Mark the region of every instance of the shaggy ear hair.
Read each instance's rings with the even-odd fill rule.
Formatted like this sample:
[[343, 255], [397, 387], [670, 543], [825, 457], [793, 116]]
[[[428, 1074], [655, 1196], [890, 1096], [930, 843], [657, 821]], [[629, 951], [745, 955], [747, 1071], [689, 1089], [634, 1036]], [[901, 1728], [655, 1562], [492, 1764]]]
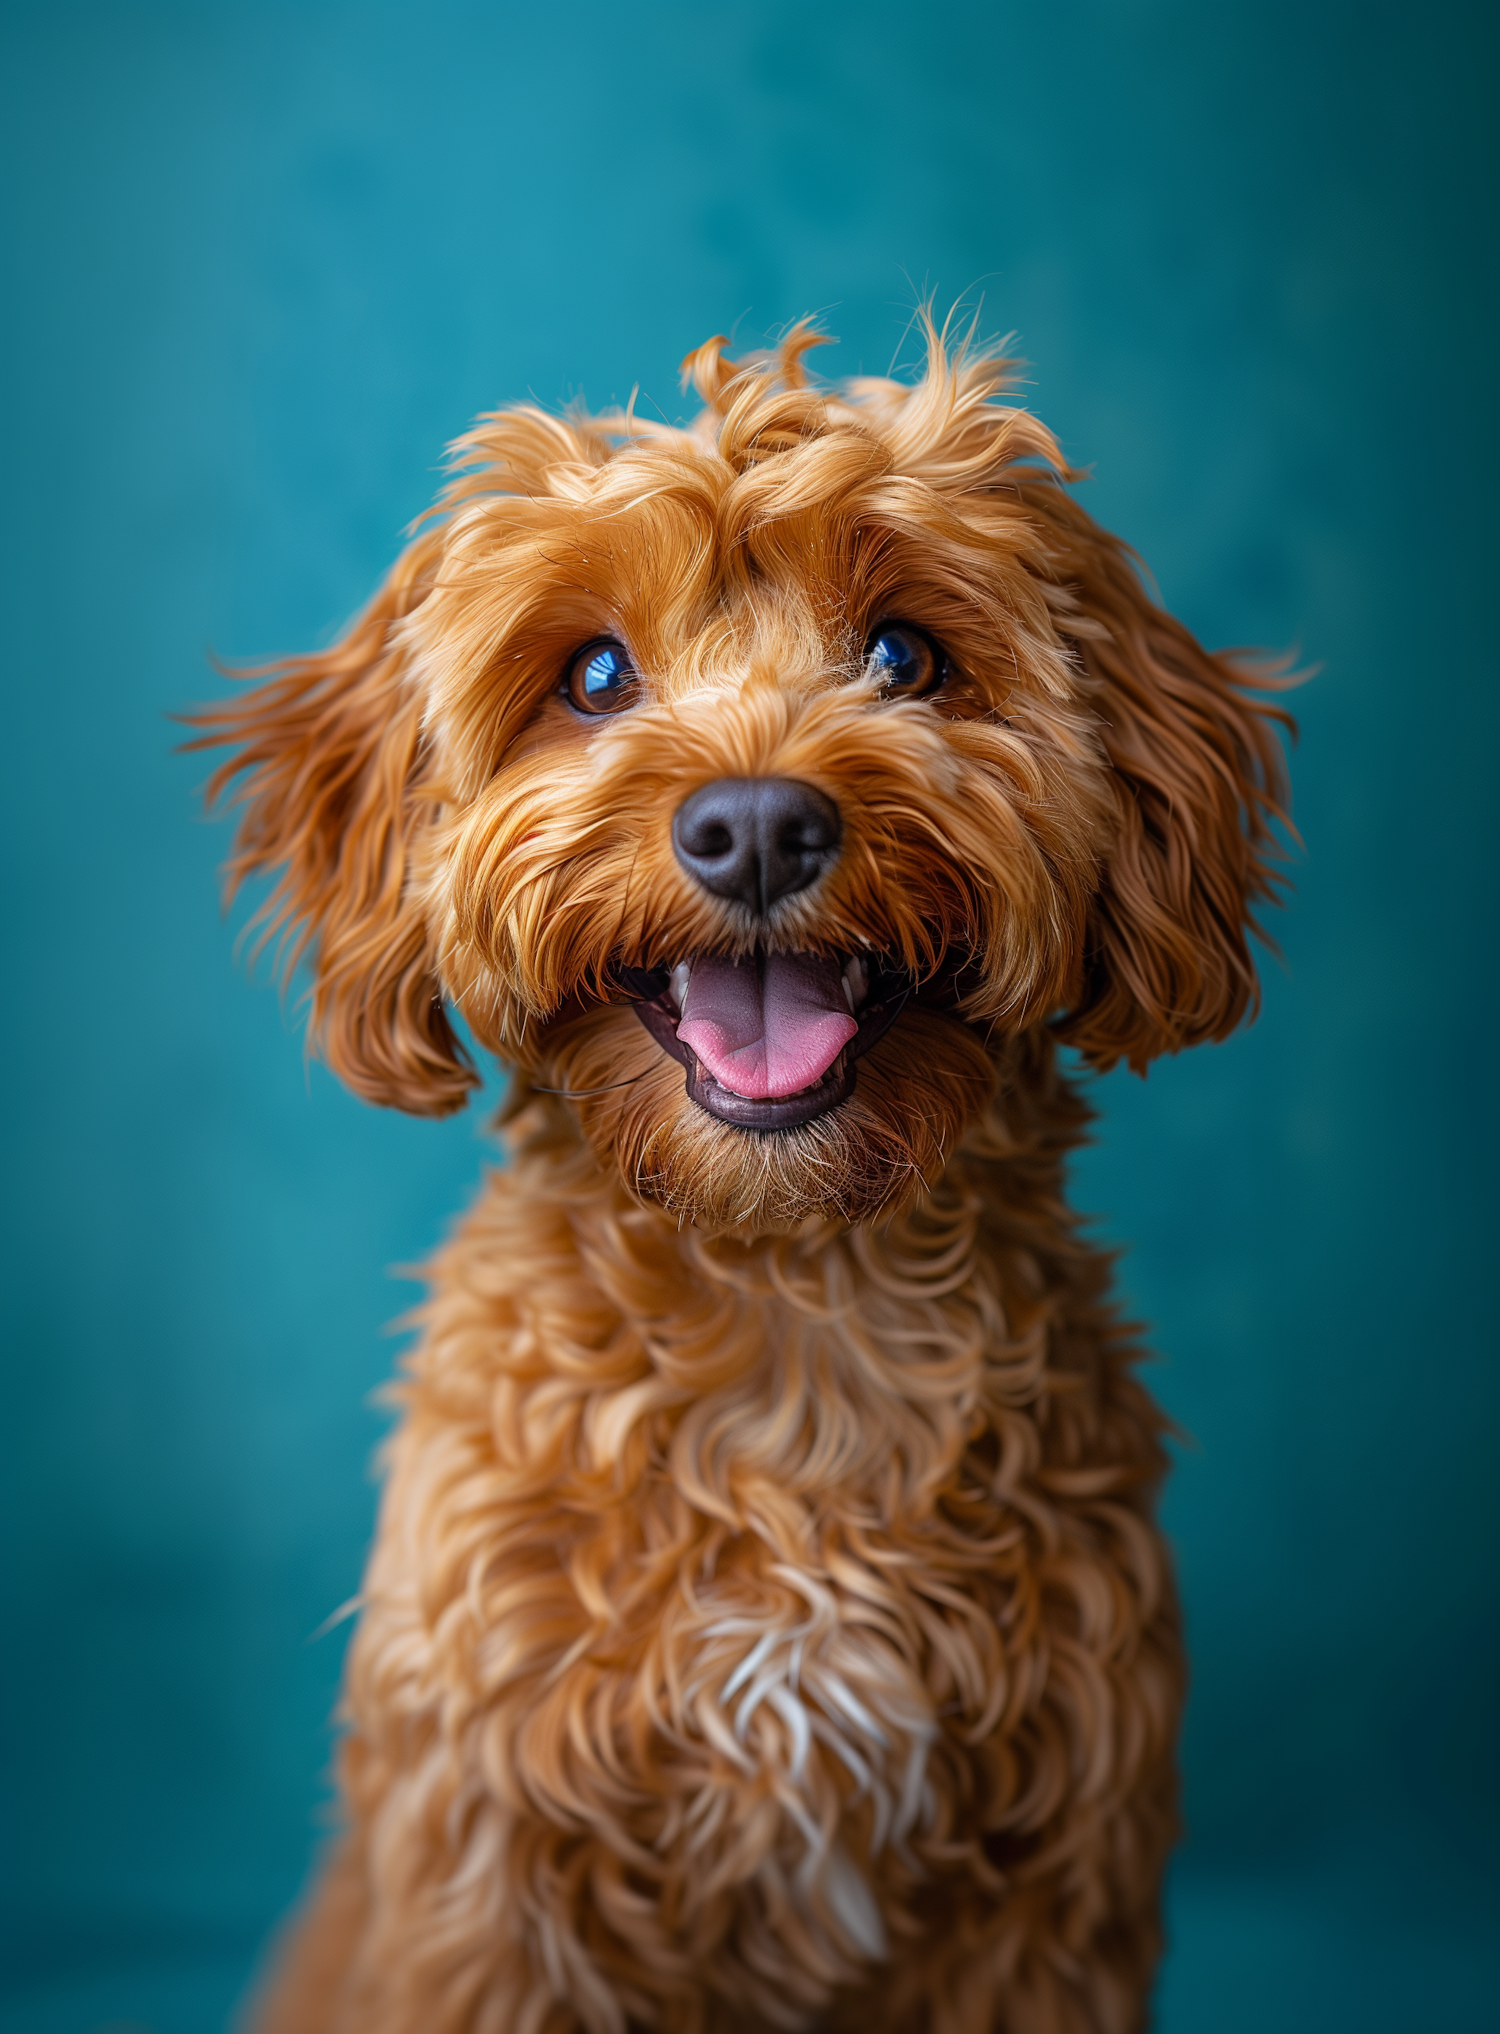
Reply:
[[327, 653], [280, 661], [245, 675], [267, 681], [246, 696], [188, 716], [203, 732], [189, 749], [237, 745], [238, 753], [219, 767], [205, 791], [210, 810], [227, 800], [241, 811], [227, 871], [228, 897], [250, 876], [278, 871], [278, 880], [260, 915], [266, 940], [280, 933], [279, 962], [288, 974], [306, 956], [312, 972], [309, 1042], [336, 1074], [364, 1099], [419, 1114], [440, 1115], [459, 1109], [478, 1080], [445, 1015], [422, 916], [408, 885], [410, 845], [432, 802], [424, 795], [420, 703], [403, 680], [404, 653], [391, 631], [425, 596], [436, 557], [436, 539], [429, 534], [410, 545], [371, 605]]
[[1114, 846], [1092, 909], [1081, 987], [1057, 1032], [1103, 1071], [1123, 1059], [1138, 1072], [1155, 1056], [1226, 1036], [1258, 1003], [1260, 990], [1246, 934], [1263, 937], [1253, 907], [1276, 898], [1274, 821], [1285, 821], [1285, 764], [1275, 725], [1293, 726], [1287, 713], [1246, 691], [1286, 682], [1209, 652], [1149, 597], [1130, 549], [1104, 531], [1054, 482], [1039, 479], [1022, 487], [1030, 508], [1041, 513], [1060, 552], [1056, 568], [1065, 599], [1057, 620], [1086, 671], [1112, 771], [1118, 823]]

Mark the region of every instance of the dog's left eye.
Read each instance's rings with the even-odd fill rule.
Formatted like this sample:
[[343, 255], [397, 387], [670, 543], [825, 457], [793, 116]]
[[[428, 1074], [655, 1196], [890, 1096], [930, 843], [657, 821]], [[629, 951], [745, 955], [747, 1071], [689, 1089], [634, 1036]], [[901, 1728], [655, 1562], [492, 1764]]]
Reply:
[[872, 632], [866, 647], [866, 668], [881, 684], [886, 693], [904, 698], [920, 697], [935, 691], [948, 675], [946, 657], [923, 631], [910, 624], [884, 621]]
[[638, 690], [638, 678], [628, 652], [623, 644], [612, 638], [587, 643], [573, 657], [564, 680], [563, 690], [572, 705], [581, 712], [591, 715], [603, 715], [618, 712], [635, 703]]

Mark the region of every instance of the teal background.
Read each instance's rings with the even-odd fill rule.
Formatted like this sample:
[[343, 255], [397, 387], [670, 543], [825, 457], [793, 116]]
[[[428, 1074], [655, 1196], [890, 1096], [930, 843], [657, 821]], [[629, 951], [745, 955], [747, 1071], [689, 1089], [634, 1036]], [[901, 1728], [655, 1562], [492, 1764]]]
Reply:
[[1323, 673], [1301, 696], [1295, 808], [1307, 844], [1259, 1024], [1226, 1046], [1098, 1086], [1102, 1139], [1078, 1167], [1077, 1197], [1129, 1251], [1121, 1276], [1163, 1354], [1155, 1386], [1189, 1434], [1167, 1503], [1190, 1616], [1196, 1680], [1185, 1748], [1190, 1839], [1177, 1865], [1159, 2025], [1170, 2034], [1461, 2034], [1495, 2025], [1497, 1745], [1495, 1231], [1494, 9], [1302, 0], [1054, 0], [1054, 4], [654, 6], [58, 4], [5, 9], [4, 627], [5, 1135], [3, 1755], [6, 1781], [4, 2034], [197, 2034], [221, 2025], [266, 1930], [296, 1891], [315, 1836], [342, 1633], [314, 1634], [355, 1588], [373, 1511], [371, 1390], [396, 1360], [382, 1326], [415, 1296], [386, 1272], [421, 1258], [470, 1195], [487, 1157], [480, 1112], [438, 1127], [371, 1112], [304, 1067], [293, 1014], [246, 980], [215, 899], [224, 835], [195, 818], [196, 762], [173, 756], [165, 712], [216, 690], [207, 662], [322, 643], [370, 590], [432, 490], [441, 445], [497, 400], [645, 395], [676, 415], [679, 356], [726, 326], [748, 341], [812, 309], [842, 338], [828, 370], [885, 369], [919, 291], [982, 299], [989, 331], [1019, 330], [1038, 407], [1095, 475], [1090, 506], [1143, 550], [1171, 604], [1209, 641], [1295, 647]]

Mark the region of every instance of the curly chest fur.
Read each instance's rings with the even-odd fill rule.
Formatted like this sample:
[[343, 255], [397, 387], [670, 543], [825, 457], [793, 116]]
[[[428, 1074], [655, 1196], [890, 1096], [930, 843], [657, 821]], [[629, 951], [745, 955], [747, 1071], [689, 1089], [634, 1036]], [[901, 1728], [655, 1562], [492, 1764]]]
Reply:
[[1007, 1207], [1003, 1166], [977, 1152], [942, 1196], [880, 1232], [828, 1227], [756, 1242], [710, 1241], [600, 1184], [554, 1119], [542, 1119], [438, 1264], [351, 1668], [350, 1794], [411, 1872], [410, 1820], [422, 1818], [432, 1890], [471, 1886], [497, 1933], [555, 1947], [551, 1987], [615, 2001], [646, 1981], [656, 2019], [674, 1966], [713, 1969], [726, 1996], [800, 2023], [895, 1958], [958, 1884], [976, 1918], [1079, 1841], [1087, 1805], [1104, 1818], [1168, 1739], [1176, 1691], [1168, 1583], [1144, 1506], [1160, 1469], [1156, 1421], [1100, 1300], [1101, 1268], [1057, 1212], [1041, 1222]]

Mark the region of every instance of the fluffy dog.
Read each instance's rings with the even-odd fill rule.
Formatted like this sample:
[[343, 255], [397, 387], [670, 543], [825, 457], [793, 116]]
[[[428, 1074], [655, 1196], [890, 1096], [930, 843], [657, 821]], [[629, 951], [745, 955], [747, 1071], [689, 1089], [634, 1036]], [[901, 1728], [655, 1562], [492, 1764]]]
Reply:
[[930, 330], [922, 378], [811, 385], [802, 326], [773, 354], [735, 364], [714, 338], [685, 364], [705, 407], [692, 428], [510, 408], [460, 441], [452, 480], [369, 608], [333, 649], [260, 672], [258, 688], [203, 716], [205, 742], [237, 745], [211, 786], [242, 805], [231, 876], [276, 875], [271, 917], [311, 972], [311, 1036], [333, 1070], [366, 1099], [429, 1115], [460, 1108], [477, 1078], [448, 1013], [514, 1070], [503, 1118], [510, 1157], [434, 1265], [346, 1675], [342, 1837], [259, 2007], [274, 2034], [696, 2034], [748, 2028], [898, 2034], [1124, 2034], [1141, 2026], [1160, 1940], [1159, 1879], [1176, 1829], [1173, 1750], [1184, 1679], [1169, 1558], [1153, 1519], [1165, 1424], [1133, 1373], [1140, 1350], [1108, 1299], [1108, 1264], [1064, 1205], [1064, 1164], [1089, 1120], [1058, 1051], [1104, 1069], [1224, 1036], [1255, 1002], [1249, 913], [1269, 892], [1282, 751], [1251, 671], [1205, 650], [1148, 595], [1127, 550], [1077, 506], [1054, 438], [1004, 396], [1005, 363]]

